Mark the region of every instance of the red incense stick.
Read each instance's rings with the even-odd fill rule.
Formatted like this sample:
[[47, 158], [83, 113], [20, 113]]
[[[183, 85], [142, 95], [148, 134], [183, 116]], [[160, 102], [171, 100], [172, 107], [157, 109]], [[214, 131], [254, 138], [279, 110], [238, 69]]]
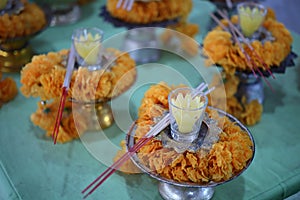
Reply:
[[[166, 127], [169, 123], [169, 114], [167, 114], [164, 118], [153, 127], [145, 136], [138, 140], [138, 142], [131, 148], [120, 158], [108, 168], [81, 192], [83, 194], [95, 184], [97, 184], [83, 197], [86, 198], [91, 194], [108, 178], [118, 169], [123, 165], [125, 161], [126, 161], [135, 153], [140, 149], [156, 135]], [[133, 129], [133, 126], [129, 130], [128, 134], [129, 136]], [[98, 183], [96, 182], [99, 181]]]
[[58, 110], [55, 122], [55, 124], [53, 132], [52, 137], [54, 141], [54, 144], [56, 144], [59, 128], [62, 117], [64, 107], [66, 99], [68, 92], [66, 87], [63, 87], [62, 90], [62, 94], [61, 96]]
[[75, 60], [75, 50], [73, 45], [72, 43], [70, 50], [69, 57], [68, 55], [67, 69], [62, 89], [62, 94], [60, 100], [60, 102], [57, 115], [56, 117], [55, 124], [52, 136], [54, 143], [55, 145], [57, 140], [59, 128], [62, 117], [63, 112], [68, 91], [70, 84], [72, 73], [74, 68]]

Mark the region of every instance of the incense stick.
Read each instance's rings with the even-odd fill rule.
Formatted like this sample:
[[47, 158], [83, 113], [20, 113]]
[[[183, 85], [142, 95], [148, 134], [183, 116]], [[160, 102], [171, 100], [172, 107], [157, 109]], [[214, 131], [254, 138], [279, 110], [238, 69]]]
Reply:
[[[116, 168], [115, 166], [119, 163], [123, 162], [123, 161], [125, 158], [125, 156], [122, 157], [118, 160], [111, 166], [108, 168], [99, 176], [85, 188], [82, 192], [82, 193], [86, 193], [84, 192], [86, 191], [101, 178], [107, 173], [111, 170]], [[134, 127], [135, 123], [135, 122], [133, 122], [127, 134], [128, 136], [132, 131]], [[94, 191], [93, 189], [83, 198], [85, 198]]]
[[[136, 152], [148, 142], [152, 139], [161, 131], [168, 126], [169, 122], [169, 114], [166, 114], [164, 118], [157, 123], [145, 136], [138, 140], [138, 142], [131, 148], [119, 159], [99, 176], [89, 185], [81, 192], [84, 193], [90, 188], [98, 181], [100, 181], [83, 197], [86, 198], [91, 194], [109, 177], [118, 169], [120, 168], [122, 164], [126, 161]], [[129, 136], [132, 130], [132, 129], [128, 132]], [[103, 178], [103, 179], [100, 178], [104, 177]]]
[[[88, 191], [86, 190], [92, 189], [82, 198], [86, 198], [90, 195], [108, 178], [118, 169], [123, 165], [125, 161], [126, 161], [141, 148], [158, 134], [169, 125], [170, 121], [170, 113], [167, 113], [155, 126], [151, 128], [149, 132], [144, 136], [138, 140], [136, 144], [128, 150], [125, 154], [109, 167], [99, 176], [90, 184], [83, 190], [82, 189], [82, 194], [83, 194]], [[193, 95], [194, 96], [201, 92], [205, 95], [206, 95], [211, 92], [214, 88], [214, 87], [209, 89], [205, 92], [203, 92], [209, 85], [202, 83], [193, 91], [195, 91]], [[130, 128], [127, 134], [128, 136], [132, 132], [134, 127], [135, 123], [133, 123]], [[90, 188], [95, 184], [96, 184], [93, 188]]]
[[228, 31], [229, 32], [228, 28], [222, 23], [221, 22], [213, 13], [210, 13], [211, 18], [225, 31]]
[[62, 117], [64, 107], [70, 84], [72, 73], [74, 68], [75, 60], [75, 49], [72, 43], [68, 57], [67, 68], [64, 81], [62, 88], [62, 94], [60, 100], [59, 106], [55, 122], [55, 124], [53, 132], [52, 137], [54, 141], [54, 144], [56, 144], [58, 135], [59, 128]]

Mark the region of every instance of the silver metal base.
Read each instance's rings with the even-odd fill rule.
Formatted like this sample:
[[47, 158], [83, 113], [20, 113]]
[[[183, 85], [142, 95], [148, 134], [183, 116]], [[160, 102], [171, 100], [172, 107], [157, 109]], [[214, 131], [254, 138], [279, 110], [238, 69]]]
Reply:
[[160, 51], [158, 41], [156, 37], [155, 29], [151, 28], [136, 28], [138, 29], [133, 29], [128, 31], [125, 37], [122, 49], [123, 50], [129, 53], [131, 57], [135, 60], [136, 63], [141, 64], [157, 61], [160, 57]]
[[[235, 179], [245, 171], [249, 166], [252, 162], [255, 154], [255, 144], [252, 136], [249, 130], [239, 121], [231, 115], [221, 110], [211, 107], [208, 108], [212, 110], [216, 110], [221, 117], [226, 116], [230, 121], [235, 122], [236, 125], [240, 126], [241, 130], [245, 131], [248, 135], [251, 140], [252, 144], [251, 148], [253, 152], [253, 156], [247, 163], [245, 167], [239, 172], [235, 174], [228, 180], [219, 182], [215, 182], [211, 181], [206, 184], [201, 184], [190, 182], [179, 182], [173, 179], [166, 178], [155, 172], [146, 167], [135, 153], [131, 158], [135, 165], [141, 169], [144, 172], [153, 178], [159, 181], [159, 185], [158, 188], [161, 195], [164, 199], [169, 200], [186, 200], [184, 199], [191, 200], [207, 200], [212, 198], [214, 194], [214, 188], [219, 185], [223, 184]], [[133, 147], [135, 143], [135, 131], [131, 131], [126, 137], [126, 143], [127, 151]], [[159, 140], [160, 134], [155, 137]], [[204, 140], [203, 144], [206, 142]]]
[[210, 200], [213, 196], [214, 192], [214, 188], [212, 187], [184, 187], [173, 185], [163, 182], [159, 182], [158, 187], [160, 193], [162, 197], [166, 200]]
[[247, 101], [247, 103], [249, 103], [253, 100], [258, 100], [259, 103], [262, 104], [264, 100], [264, 89], [263, 82], [260, 76], [255, 77], [253, 74], [249, 74], [240, 73], [238, 76], [240, 80], [240, 84], [239, 84], [237, 93], [236, 94], [238, 99], [242, 99], [242, 97], [245, 97]]
[[72, 4], [63, 8], [59, 8], [51, 7], [53, 16], [51, 20], [50, 26], [54, 26], [61, 25], [69, 24], [77, 22], [80, 19], [81, 15], [81, 11], [79, 6], [75, 4]]

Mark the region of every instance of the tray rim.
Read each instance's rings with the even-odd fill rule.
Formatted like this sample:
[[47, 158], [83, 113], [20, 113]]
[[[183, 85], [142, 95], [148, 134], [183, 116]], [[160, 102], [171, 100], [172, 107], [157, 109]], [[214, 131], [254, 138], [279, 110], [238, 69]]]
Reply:
[[[168, 179], [157, 174], [152, 172], [148, 168], [143, 165], [141, 165], [138, 158], [136, 153], [133, 154], [130, 158], [133, 163], [144, 173], [148, 174], [151, 177], [159, 181], [169, 184], [182, 187], [203, 188], [209, 187], [213, 187], [226, 183], [235, 179], [238, 177], [247, 170], [252, 162], [253, 162], [255, 155], [256, 148], [254, 138], [252, 134], [249, 129], [236, 118], [230, 114], [220, 109], [209, 106], [208, 107], [209, 109], [219, 111], [217, 112], [223, 116], [227, 116], [231, 121], [237, 122], [238, 125], [245, 131], [246, 131], [253, 145], [252, 148], [253, 154], [251, 158], [247, 161], [247, 165], [244, 168], [244, 169], [237, 173], [229, 179], [221, 182], [215, 182], [211, 181], [206, 184], [202, 184], [190, 182], [180, 182], [173, 180]], [[132, 137], [131, 133], [127, 134], [125, 139], [126, 143], [126, 150], [128, 153], [128, 148], [133, 146], [133, 138], [135, 137]], [[134, 128], [133, 130], [135, 130], [136, 126], [136, 124]], [[134, 131], [131, 132], [134, 133]]]

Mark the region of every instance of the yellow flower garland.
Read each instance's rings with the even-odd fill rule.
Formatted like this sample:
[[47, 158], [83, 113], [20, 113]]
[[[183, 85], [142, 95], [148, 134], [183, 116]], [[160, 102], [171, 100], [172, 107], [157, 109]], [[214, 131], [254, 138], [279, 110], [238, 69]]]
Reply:
[[17, 96], [18, 92], [17, 84], [16, 83], [13, 78], [9, 77], [2, 79], [2, 74], [0, 71], [0, 109], [2, 105], [2, 104], [6, 103], [12, 100]]
[[154, 1], [146, 3], [142, 2], [134, 2], [132, 9], [128, 11], [122, 8], [117, 8], [118, 0], [108, 0], [106, 6], [109, 13], [114, 17], [126, 22], [130, 23], [145, 24], [154, 22], [158, 22], [166, 20], [172, 20], [170, 19], [180, 18], [180, 20], [185, 20], [187, 16], [190, 12], [192, 8], [192, 0], [186, 0], [185, 1], [179, 0], [168, 0]]
[[[65, 65], [69, 50], [62, 50], [58, 52], [51, 52], [45, 55], [38, 55], [33, 57], [32, 61], [25, 66], [21, 72], [21, 81], [22, 85], [20, 89], [23, 95], [27, 97], [31, 96], [35, 97], [39, 97], [43, 100], [51, 100], [43, 104], [39, 101], [37, 111], [31, 115], [31, 122], [35, 125], [46, 131], [47, 136], [52, 136], [56, 117], [59, 105], [59, 100], [66, 70]], [[107, 70], [89, 71], [87, 68], [81, 67], [73, 72], [68, 97], [76, 100], [80, 102], [105, 101], [119, 95], [134, 83], [136, 75], [135, 61], [127, 54], [115, 49], [110, 48], [105, 50], [110, 54], [112, 54], [115, 59], [111, 67]], [[61, 122], [60, 124], [57, 142], [64, 143], [76, 139], [88, 129], [93, 117], [88, 112], [83, 110], [81, 103], [73, 103], [70, 101], [66, 101]], [[76, 124], [74, 118], [76, 118]]]
[[[226, 73], [230, 74], [234, 74], [236, 70], [241, 71], [251, 71], [251, 68], [247, 64], [246, 58], [240, 49], [238, 45], [233, 42], [232, 37], [230, 33], [225, 31], [219, 26], [218, 26], [207, 34], [203, 42], [203, 46], [205, 54], [210, 58], [206, 61], [208, 65], [214, 63], [220, 65], [224, 69]], [[279, 66], [280, 64], [287, 56], [290, 53], [293, 40], [291, 34], [285, 27], [283, 24], [277, 21], [272, 17], [268, 17], [262, 25], [265, 28], [271, 33], [275, 40], [273, 41], [268, 41], [263, 44], [259, 41], [256, 40], [251, 43], [256, 52], [264, 61], [269, 68]], [[256, 57], [254, 53], [243, 43], [243, 47], [248, 54], [249, 54], [251, 58], [261, 70], [266, 70]], [[232, 23], [237, 24], [238, 22], [238, 16], [233, 16], [231, 19]], [[222, 19], [222, 23], [226, 26], [228, 26], [228, 22]]]
[[[253, 100], [248, 103], [244, 97], [239, 101], [235, 95], [238, 89], [240, 81], [238, 77], [234, 75], [224, 74], [224, 80], [220, 80], [219, 76], [215, 76], [212, 81], [210, 87], [215, 87], [215, 89], [208, 95], [214, 98], [213, 101], [210, 101], [209, 104], [211, 106], [222, 109], [222, 102], [226, 101], [226, 112], [234, 116], [244, 124], [249, 126], [254, 125], [260, 121], [263, 110], [263, 106], [257, 100]], [[225, 88], [226, 97], [223, 96], [221, 91]], [[222, 87], [224, 83], [224, 88]]]
[[[74, 70], [70, 84], [69, 97], [81, 102], [100, 101], [105, 101], [119, 95], [131, 85], [132, 85], [135, 80], [136, 75], [135, 62], [127, 53], [124, 53], [115, 49], [107, 49], [107, 51], [112, 53], [116, 59], [113, 66], [108, 70], [103, 69], [98, 71], [90, 71], [86, 68], [80, 66], [78, 70]], [[42, 55], [34, 56], [31, 62], [24, 67], [21, 72], [21, 80], [22, 85], [20, 89], [24, 96], [41, 97], [42, 100], [47, 100], [60, 97], [63, 82], [66, 71], [65, 64], [69, 50], [62, 50], [58, 52], [51, 52], [46, 55]], [[122, 77], [126, 75], [126, 80]], [[119, 83], [120, 80], [123, 83]]]
[[[61, 143], [65, 143], [73, 140], [79, 138], [80, 135], [84, 134], [84, 132], [88, 130], [89, 121], [92, 120], [90, 115], [83, 113], [81, 109], [79, 104], [73, 104], [69, 101], [66, 101], [64, 108], [62, 117], [61, 122], [59, 125], [59, 129], [58, 133], [57, 142]], [[58, 111], [59, 103], [60, 103], [59, 99], [55, 99], [53, 102], [47, 103], [38, 102], [37, 111], [31, 114], [30, 119], [32, 123], [40, 128], [45, 131], [47, 137], [52, 137], [53, 131], [55, 124], [56, 116]]]
[[24, 10], [21, 11], [20, 14], [14, 15], [5, 14], [1, 16], [0, 17], [0, 41], [17, 37], [21, 37], [30, 35], [35, 33], [45, 27], [46, 23], [47, 23], [45, 14], [43, 10], [38, 6], [34, 3], [30, 3], [25, 0], [21, 0], [24, 4]]

